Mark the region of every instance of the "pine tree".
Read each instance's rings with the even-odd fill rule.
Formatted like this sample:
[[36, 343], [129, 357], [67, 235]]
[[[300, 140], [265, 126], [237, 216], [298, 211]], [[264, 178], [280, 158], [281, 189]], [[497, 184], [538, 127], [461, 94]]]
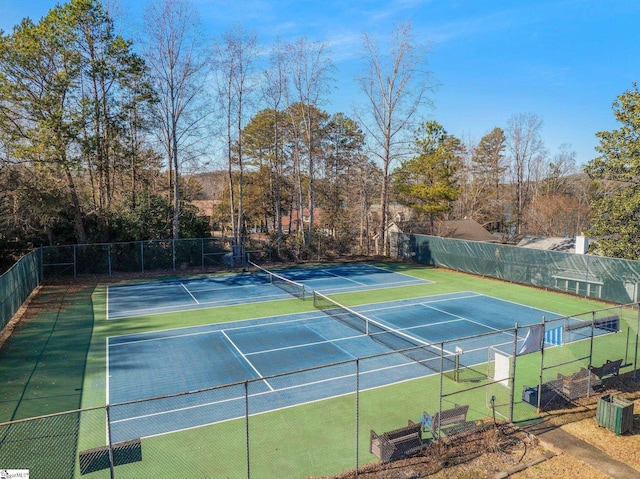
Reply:
[[592, 203], [590, 236], [597, 240], [597, 249], [602, 255], [635, 260], [640, 259], [640, 93], [635, 82], [632, 88], [619, 96], [613, 104], [614, 115], [620, 126], [617, 130], [597, 132], [596, 136], [600, 139], [600, 144], [595, 148], [599, 155], [585, 166], [585, 171], [598, 187]]
[[473, 178], [471, 186], [475, 203], [473, 210], [474, 219], [484, 224], [490, 224], [495, 229], [499, 230], [504, 218], [504, 208], [502, 203], [501, 188], [507, 168], [505, 155], [506, 139], [504, 132], [501, 128], [497, 127], [481, 139], [478, 145], [474, 150], [472, 158], [472, 168]]
[[454, 136], [448, 134], [441, 125], [434, 121], [425, 122], [415, 133], [415, 156], [408, 160], [404, 161], [394, 173], [394, 182], [399, 202], [411, 207], [417, 212], [428, 219], [433, 233], [436, 219], [451, 209], [453, 202], [461, 195], [461, 188], [458, 182], [458, 174], [463, 164], [462, 155], [464, 147], [461, 141]]

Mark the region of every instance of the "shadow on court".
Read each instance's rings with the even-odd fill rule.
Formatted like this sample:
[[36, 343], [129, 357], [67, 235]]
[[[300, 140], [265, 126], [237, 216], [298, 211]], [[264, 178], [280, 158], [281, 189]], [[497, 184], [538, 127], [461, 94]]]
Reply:
[[[74, 284], [68, 285], [44, 286], [32, 300], [27, 311], [13, 333], [0, 350], [0, 383], [10, 386], [0, 389], [0, 422], [4, 422], [78, 409], [81, 405], [85, 367], [94, 323], [92, 297], [93, 287]], [[66, 477], [73, 477], [74, 472], [79, 424], [79, 414], [50, 417], [45, 423], [56, 423], [50, 430], [42, 431], [42, 421], [31, 421], [20, 423], [21, 432], [11, 431], [11, 437], [26, 437], [32, 444], [35, 438], [41, 438], [42, 447], [39, 451], [55, 448], [55, 453], [24, 456], [20, 441], [0, 441], [0, 457], [7, 461], [20, 459], [15, 464], [34, 470], [55, 471]]]

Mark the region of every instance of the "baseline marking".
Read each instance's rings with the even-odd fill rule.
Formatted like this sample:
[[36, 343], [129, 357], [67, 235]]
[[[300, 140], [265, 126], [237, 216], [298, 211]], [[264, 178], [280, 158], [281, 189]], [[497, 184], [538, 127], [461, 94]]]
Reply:
[[[112, 421], [112, 423], [122, 423], [144, 418], [162, 415], [171, 414], [177, 412], [231, 402], [245, 399], [244, 395], [225, 399], [164, 411], [129, 417]], [[269, 391], [265, 391], [251, 394], [247, 397], [256, 397], [278, 392], [299, 389], [314, 385], [333, 382], [352, 377], [356, 377], [355, 372], [343, 375], [311, 381]], [[367, 371], [361, 371], [360, 375], [376, 374], [382, 371], [386, 371], [415, 365], [415, 361], [409, 361], [400, 364], [378, 368]], [[294, 407], [299, 405], [322, 401], [332, 398], [343, 396], [352, 393], [352, 392], [336, 395], [307, 402], [298, 403], [287, 406], [285, 408]], [[404, 379], [404, 380], [393, 382], [372, 388], [362, 389], [362, 391], [384, 387], [395, 384], [411, 381], [415, 379]], [[180, 431], [185, 429], [177, 429], [166, 433], [156, 434], [144, 437], [150, 437], [162, 435]], [[221, 421], [204, 424], [202, 426], [221, 422], [225, 422], [237, 418], [231, 418]], [[264, 412], [270, 412], [279, 410], [284, 408], [276, 408]], [[205, 389], [196, 392], [203, 392], [208, 391]], [[118, 405], [127, 404], [125, 403], [119, 403]], [[277, 376], [285, 376], [286, 374]]]

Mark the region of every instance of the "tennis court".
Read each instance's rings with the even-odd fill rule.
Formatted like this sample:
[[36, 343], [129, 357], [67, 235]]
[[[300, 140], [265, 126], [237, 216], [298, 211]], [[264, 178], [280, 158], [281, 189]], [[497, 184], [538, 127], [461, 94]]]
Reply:
[[309, 292], [316, 290], [329, 294], [426, 284], [428, 281], [365, 264], [346, 264], [309, 268], [295, 268], [279, 271], [274, 280], [265, 272], [235, 274], [205, 277], [186, 280], [178, 280], [109, 286], [107, 293], [107, 319], [115, 319], [215, 307], [291, 298], [290, 294], [275, 286], [275, 281], [293, 283], [303, 287]]
[[[221, 477], [262, 477], [323, 477], [376, 460], [369, 450], [370, 431], [389, 431], [418, 418], [424, 410], [432, 414], [459, 404], [469, 405], [469, 420], [481, 421], [493, 413], [522, 422], [537, 417], [535, 409], [519, 395], [524, 386], [561, 374], [570, 375], [583, 368], [621, 357], [627, 366], [637, 339], [638, 312], [583, 299], [459, 273], [398, 262], [385, 262], [374, 268], [348, 263], [355, 269], [342, 272], [333, 265], [279, 270], [297, 285], [291, 289], [272, 273], [200, 276], [163, 281], [112, 285], [107, 299], [107, 284], [82, 284], [78, 289], [52, 288], [41, 299], [37, 328], [25, 328], [12, 348], [6, 348], [3, 374], [7, 383], [25, 386], [8, 388], [2, 412], [9, 419], [47, 415], [3, 427], [2, 455], [35, 470], [62, 477], [82, 477], [90, 459], [102, 463], [105, 441], [118, 455], [131, 445], [130, 463], [119, 462], [112, 477], [155, 477], [175, 468], [192, 478], [214, 474]], [[523, 336], [540, 337], [540, 326], [544, 326], [545, 351], [515, 354], [533, 343]], [[199, 297], [198, 286], [218, 288], [217, 295]], [[191, 296], [212, 299], [207, 307], [195, 304]], [[305, 289], [305, 301], [294, 300], [288, 291], [298, 298], [301, 284]], [[259, 299], [247, 294], [253, 287], [265, 292]], [[108, 469], [90, 473], [98, 477], [110, 477]], [[184, 289], [186, 298], [162, 288]], [[107, 311], [117, 312], [119, 319], [105, 320]], [[491, 412], [486, 404], [496, 396]], [[27, 449], [39, 454], [24, 456]]]
[[[113, 337], [108, 339], [108, 403], [112, 404], [111, 432], [115, 441], [157, 435], [243, 417], [245, 413], [245, 381], [250, 380], [250, 415], [342, 395], [353, 392], [353, 366], [343, 363], [354, 359], [388, 353], [366, 362], [360, 372], [360, 388], [369, 389], [413, 379], [434, 373], [439, 368], [431, 363], [440, 360], [441, 352], [437, 347], [423, 347], [418, 358], [396, 350], [512, 327], [516, 320], [521, 325], [537, 323], [549, 312], [471, 292], [455, 293], [365, 305], [349, 310], [351, 318], [341, 318], [345, 311], [336, 312], [320, 304], [319, 311], [253, 319], [228, 323]], [[461, 342], [467, 362], [485, 363], [488, 345], [477, 339], [472, 342]], [[121, 402], [197, 390], [238, 382], [238, 387], [210, 391], [205, 394], [182, 396], [117, 406]], [[491, 336], [495, 346], [513, 348], [513, 335]], [[331, 368], [307, 369], [338, 362]], [[296, 374], [276, 375], [308, 369]], [[450, 358], [451, 350], [441, 354]], [[363, 323], [354, 325], [353, 318]]]

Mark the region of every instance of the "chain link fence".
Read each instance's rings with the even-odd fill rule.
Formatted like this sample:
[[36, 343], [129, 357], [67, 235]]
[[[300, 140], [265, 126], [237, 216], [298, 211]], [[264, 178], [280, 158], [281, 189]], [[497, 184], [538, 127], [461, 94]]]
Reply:
[[270, 250], [254, 246], [233, 248], [221, 238], [198, 238], [200, 239], [154, 240], [133, 242], [41, 247], [24, 256], [6, 272], [0, 276], [0, 330], [8, 323], [29, 296], [45, 279], [65, 277], [75, 278], [81, 275], [102, 275], [111, 276], [119, 274], [134, 273], [142, 274], [155, 271], [181, 271], [197, 269], [204, 271], [212, 269], [243, 266], [249, 257], [255, 261], [265, 261], [271, 258]]
[[[424, 445], [450, 441], [499, 421], [521, 422], [539, 417], [539, 412], [605, 391], [608, 376], [637, 370], [639, 310], [636, 303], [570, 317], [545, 320], [539, 324], [507, 329], [429, 345], [431, 351], [439, 350], [439, 371], [434, 373], [435, 358], [430, 358], [427, 365], [408, 359], [397, 351], [198, 391], [129, 402], [0, 424], [0, 468], [29, 469], [33, 478], [79, 478], [202, 477], [265, 478], [326, 476], [360, 468], [377, 460], [372, 439], [403, 427], [418, 424]], [[602, 368], [612, 362], [620, 367], [606, 370]], [[387, 385], [391, 376], [395, 384]]]
[[532, 286], [567, 292], [581, 296], [606, 300], [618, 304], [626, 304], [640, 301], [640, 262], [615, 258], [602, 257], [593, 255], [541, 250], [514, 246], [423, 235], [391, 233], [391, 256], [406, 259], [421, 263]]
[[[248, 251], [243, 247], [233, 249], [220, 238], [199, 238], [198, 239], [154, 240], [133, 242], [58, 246], [41, 248], [43, 277], [74, 277], [85, 274], [106, 275], [110, 276], [122, 273], [143, 273], [161, 270], [177, 271], [191, 269], [206, 269], [214, 267], [229, 267], [242, 265]], [[264, 254], [261, 250], [251, 251], [256, 257]]]
[[24, 256], [6, 272], [0, 276], [0, 330], [7, 324], [34, 290], [39, 286], [42, 280], [41, 271], [41, 257], [39, 251], [34, 251]]

